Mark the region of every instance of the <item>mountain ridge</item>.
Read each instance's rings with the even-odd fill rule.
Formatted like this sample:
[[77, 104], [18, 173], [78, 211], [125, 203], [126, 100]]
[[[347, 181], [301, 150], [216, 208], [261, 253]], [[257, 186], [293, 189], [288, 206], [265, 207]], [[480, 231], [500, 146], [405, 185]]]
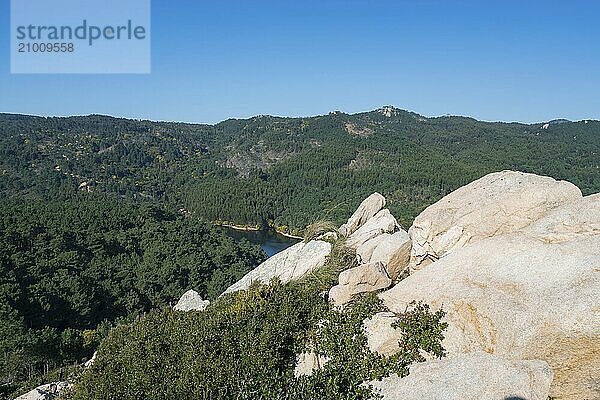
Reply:
[[48, 119], [64, 119], [86, 117], [105, 117], [120, 120], [126, 120], [142, 122], [183, 124], [188, 125], [215, 126], [230, 121], [242, 121], [265, 117], [285, 119], [301, 119], [321, 117], [332, 115], [339, 115], [352, 116], [372, 113], [389, 108], [406, 113], [413, 114], [419, 117], [427, 119], [450, 118], [462, 118], [484, 123], [497, 123], [527, 125], [571, 123], [588, 122], [600, 122], [600, 119], [590, 118], [584, 118], [575, 120], [559, 117], [538, 121], [531, 122], [500, 120], [491, 120], [479, 119], [473, 116], [458, 114], [447, 114], [426, 116], [410, 110], [389, 105], [374, 109], [349, 113], [339, 110], [333, 110], [323, 114], [296, 116], [268, 114], [259, 114], [246, 117], [229, 117], [213, 123], [205, 122], [189, 122], [185, 121], [130, 117], [98, 113], [67, 115], [42, 115], [12, 112], [0, 112], [0, 116], [26, 117]]
[[492, 171], [511, 169], [553, 176], [575, 182], [586, 193], [600, 192], [600, 122], [594, 121], [557, 124], [531, 124], [483, 122], [467, 117], [444, 117], [426, 118], [415, 113], [387, 106], [373, 111], [354, 114], [335, 113], [305, 118], [258, 116], [247, 119], [230, 119], [214, 125], [135, 120], [98, 115], [66, 117], [32, 117], [10, 114], [0, 115], [0, 197], [22, 196], [47, 197], [70, 196], [82, 188], [90, 192], [114, 193], [126, 197], [150, 198], [167, 203], [171, 209], [184, 209], [207, 221], [226, 220], [237, 224], [278, 228], [282, 231], [298, 235], [314, 219], [328, 219], [339, 223], [365, 196], [378, 190], [389, 199], [391, 208], [406, 227], [423, 208], [453, 190]]

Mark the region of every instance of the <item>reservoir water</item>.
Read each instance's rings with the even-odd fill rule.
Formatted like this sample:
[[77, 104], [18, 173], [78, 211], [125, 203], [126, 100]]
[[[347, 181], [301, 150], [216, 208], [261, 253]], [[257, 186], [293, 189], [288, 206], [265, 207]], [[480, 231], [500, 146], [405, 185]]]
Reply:
[[224, 232], [235, 240], [238, 241], [244, 238], [251, 242], [251, 243], [260, 245], [269, 257], [299, 242], [300, 240], [287, 237], [272, 231], [249, 231], [237, 230], [225, 227], [220, 227]]

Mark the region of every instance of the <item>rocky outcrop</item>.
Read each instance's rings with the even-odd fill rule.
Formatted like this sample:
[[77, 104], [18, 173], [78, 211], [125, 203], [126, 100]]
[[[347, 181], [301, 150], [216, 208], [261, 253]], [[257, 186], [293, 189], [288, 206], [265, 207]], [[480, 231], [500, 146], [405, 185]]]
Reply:
[[333, 303], [339, 306], [346, 304], [357, 294], [375, 291], [388, 288], [401, 271], [406, 267], [411, 247], [407, 232], [403, 231], [394, 217], [388, 209], [383, 209], [386, 202], [384, 197], [378, 193], [374, 193], [362, 202], [347, 223], [340, 227], [339, 232], [346, 237], [345, 245], [349, 248], [356, 250], [359, 266], [341, 272], [339, 276], [339, 284], [330, 289], [329, 298]]
[[45, 384], [38, 387], [34, 389], [29, 392], [18, 397], [14, 400], [54, 400], [59, 398], [60, 393], [66, 389], [71, 385], [67, 382], [52, 382], [54, 383]]
[[[369, 349], [385, 357], [398, 352], [402, 331], [391, 326], [414, 300], [430, 304], [432, 311], [443, 307], [448, 325], [442, 344], [449, 358], [416, 364], [406, 378], [393, 377], [374, 384], [386, 398], [442, 399], [547, 399], [548, 393], [556, 399], [599, 399], [600, 352], [600, 195], [582, 197], [579, 189], [570, 183], [524, 173], [506, 171], [488, 175], [450, 194], [420, 213], [407, 235], [385, 207], [385, 199], [377, 193], [365, 200], [340, 231], [348, 248], [356, 250], [359, 266], [340, 272], [338, 284], [329, 290], [329, 299], [337, 306], [347, 304], [356, 294], [384, 290], [400, 279], [395, 286], [379, 295], [389, 312], [378, 313], [363, 323]], [[330, 243], [316, 240], [293, 246], [266, 261], [225, 292], [246, 289], [255, 281], [267, 283], [276, 276], [283, 282], [301, 278], [324, 264], [331, 250]], [[325, 363], [314, 351], [298, 355], [295, 376], [309, 375]], [[404, 278], [408, 267], [412, 274]]]
[[544, 361], [535, 360], [529, 361], [512, 361], [482, 352], [478, 352], [459, 356], [455, 358], [438, 360], [416, 364], [410, 367], [410, 374], [403, 378], [393, 375], [380, 381], [369, 382], [374, 388], [374, 392], [382, 395], [384, 400], [477, 400], [481, 399], [492, 400], [547, 400], [550, 384], [552, 380], [552, 371]]
[[389, 276], [392, 280], [396, 280], [400, 274], [404, 272], [408, 265], [410, 256], [411, 246], [411, 241], [407, 232], [401, 229], [393, 234], [385, 233], [375, 237], [362, 244], [356, 251], [360, 263], [381, 262], [383, 263]]
[[398, 115], [400, 110], [392, 106], [385, 106], [375, 111], [389, 118], [393, 116], [397, 116]]
[[370, 292], [387, 288], [392, 284], [392, 280], [388, 276], [383, 264], [379, 262], [362, 265], [348, 269], [340, 273], [339, 278], [339, 284], [331, 288], [329, 292], [329, 298], [335, 305], [343, 305], [349, 302], [353, 296], [362, 293]]
[[311, 376], [315, 370], [322, 369], [330, 359], [322, 355], [318, 355], [314, 352], [306, 352], [298, 355], [296, 361], [296, 366], [294, 372], [294, 376], [298, 378], [302, 376]]
[[273, 278], [278, 278], [283, 284], [291, 281], [300, 279], [306, 276], [314, 270], [324, 265], [327, 257], [331, 251], [332, 245], [328, 242], [317, 240], [313, 240], [307, 243], [300, 242], [271, 257], [247, 274], [241, 279], [226, 290], [223, 294], [248, 289], [253, 282], [259, 282], [267, 285]]
[[349, 122], [348, 122], [343, 125], [346, 131], [346, 132], [353, 136], [363, 137], [367, 137], [373, 134], [373, 132], [374, 132], [372, 128], [368, 126], [362, 126]]
[[183, 294], [173, 309], [177, 311], [191, 311], [193, 310], [198, 311], [202, 311], [210, 304], [210, 300], [203, 300], [199, 294], [199, 293], [191, 289]]
[[573, 184], [563, 181], [557, 181], [552, 178], [519, 172], [505, 171], [487, 175], [451, 193], [426, 209], [417, 217], [409, 231], [413, 244], [411, 256], [410, 269], [416, 270], [458, 249], [483, 239], [518, 230], [537, 220], [550, 210], [575, 201], [581, 198], [581, 191]]
[[395, 218], [388, 209], [383, 209], [369, 219], [353, 233], [347, 238], [346, 244], [349, 248], [356, 249], [368, 241], [384, 233], [392, 233], [401, 228]]
[[386, 203], [385, 197], [378, 193], [373, 193], [362, 202], [346, 223], [339, 227], [339, 231], [341, 235], [348, 236], [353, 233], [368, 220], [381, 210], [382, 210]]
[[[442, 308], [447, 312], [445, 319], [449, 324], [443, 344], [450, 357], [475, 351], [484, 351], [512, 359], [541, 359], [547, 362], [555, 373], [550, 396], [562, 399], [591, 399], [600, 397], [598, 378], [600, 371], [600, 251], [600, 196], [596, 195], [583, 198], [568, 184], [528, 176], [526, 182], [518, 179], [511, 181], [514, 185], [539, 187], [543, 196], [504, 187], [507, 193], [517, 193], [532, 209], [524, 214], [525, 205], [513, 204], [509, 216], [492, 237], [484, 238], [482, 233], [490, 230], [465, 224], [471, 242], [458, 239], [465, 247], [454, 249], [444, 257], [414, 273], [380, 296], [392, 312], [403, 312], [408, 303], [414, 300], [427, 302], [435, 309]], [[493, 208], [483, 188], [480, 192], [487, 209]], [[507, 211], [506, 197], [493, 190]], [[559, 207], [553, 205], [574, 198], [572, 202]]]

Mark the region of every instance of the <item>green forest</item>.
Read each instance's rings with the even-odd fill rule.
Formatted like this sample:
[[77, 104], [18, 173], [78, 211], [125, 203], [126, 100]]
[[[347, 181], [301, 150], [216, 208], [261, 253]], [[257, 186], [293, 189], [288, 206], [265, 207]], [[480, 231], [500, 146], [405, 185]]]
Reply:
[[60, 118], [47, 118], [0, 114], [0, 197], [22, 196], [46, 199], [61, 198], [78, 191], [115, 194], [130, 199], [150, 199], [172, 210], [181, 210], [208, 221], [226, 221], [242, 225], [273, 227], [301, 234], [304, 227], [316, 220], [325, 219], [341, 223], [367, 195], [377, 190], [388, 198], [390, 209], [406, 229], [422, 209], [451, 191], [490, 172], [509, 169], [546, 175], [573, 182], [586, 194], [600, 191], [600, 121], [553, 122], [545, 130], [542, 124], [490, 123], [463, 117], [426, 118], [414, 113], [395, 109], [390, 115], [380, 110], [351, 115], [338, 112], [312, 118], [285, 118], [260, 116], [244, 120], [228, 120], [215, 125], [201, 125], [130, 120], [99, 116]]
[[225, 289], [266, 258], [260, 247], [245, 242], [235, 243], [232, 239], [205, 223], [173, 213], [147, 202], [135, 203], [110, 196], [80, 195], [61, 201], [4, 200], [0, 205], [0, 377], [4, 395], [20, 388], [42, 383], [45, 374], [55, 369], [88, 360], [114, 324], [130, 321], [146, 312], [174, 303], [187, 288], [194, 288], [205, 298], [213, 299]]
[[[381, 306], [363, 298], [346, 315], [330, 309], [311, 284], [261, 287], [228, 297], [208, 309], [209, 318], [169, 311], [169, 306], [191, 287], [210, 300], [266, 258], [261, 248], [244, 241], [238, 243], [214, 228], [214, 222], [263, 227], [301, 235], [309, 224], [324, 219], [340, 225], [367, 195], [377, 191], [387, 197], [389, 208], [406, 230], [419, 212], [449, 192], [488, 173], [508, 169], [547, 175], [575, 183], [586, 194], [600, 192], [600, 121], [554, 121], [547, 124], [492, 123], [461, 117], [428, 118], [395, 108], [350, 115], [339, 112], [308, 118], [286, 118], [263, 116], [208, 125], [130, 120], [96, 115], [81, 117], [53, 118], [0, 114], [0, 399], [70, 373], [67, 369], [89, 358], [99, 346], [102, 350], [95, 370], [99, 375], [84, 375], [78, 398], [86, 398], [89, 388], [99, 388], [91, 398], [100, 398], [116, 385], [128, 389], [125, 372], [130, 368], [153, 380], [163, 380], [167, 371], [146, 369], [163, 358], [173, 359], [181, 373], [163, 396], [180, 398], [186, 390], [181, 384], [191, 379], [200, 387], [219, 392], [205, 376], [192, 375], [199, 367], [210, 370], [211, 366], [180, 354], [181, 348], [198, 357], [212, 357], [223, 369], [236, 355], [249, 349], [234, 347], [235, 335], [245, 335], [259, 358], [246, 358], [241, 370], [246, 380], [237, 393], [242, 398], [258, 389], [254, 385], [261, 376], [271, 385], [263, 395], [281, 394], [293, 386], [296, 393], [285, 392], [285, 396], [313, 396], [323, 390], [334, 390], [355, 399], [366, 396], [356, 382], [379, 375], [387, 360], [369, 361], [360, 340], [320, 375], [298, 383], [292, 375], [293, 356], [314, 332], [315, 321], [326, 317], [340, 321], [339, 329], [357, 330], [356, 322]], [[414, 328], [427, 337], [414, 339], [439, 352], [440, 317], [420, 308], [420, 321], [431, 321], [429, 326]], [[417, 355], [418, 344], [393, 362], [400, 374]], [[141, 392], [122, 392], [122, 399], [149, 396], [153, 382], [135, 382]], [[216, 342], [197, 337], [221, 329], [232, 329], [238, 330]], [[217, 384], [226, 386], [238, 371], [228, 371]], [[358, 376], [351, 376], [344, 363], [355, 365]], [[136, 353], [128, 354], [123, 345], [129, 342]], [[290, 319], [276, 325], [283, 313]], [[321, 346], [335, 346], [324, 337]], [[406, 324], [418, 322], [406, 314]]]

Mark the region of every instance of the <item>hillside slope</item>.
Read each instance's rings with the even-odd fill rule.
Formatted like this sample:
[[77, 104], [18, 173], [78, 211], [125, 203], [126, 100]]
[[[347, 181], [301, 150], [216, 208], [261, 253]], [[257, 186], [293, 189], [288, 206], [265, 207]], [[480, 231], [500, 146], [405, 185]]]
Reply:
[[124, 196], [153, 198], [207, 219], [262, 226], [272, 225], [298, 232], [315, 219], [327, 219], [340, 222], [370, 193], [377, 191], [388, 197], [389, 206], [404, 227], [423, 209], [451, 191], [492, 171], [510, 169], [547, 175], [573, 182], [586, 194], [600, 191], [600, 121], [588, 121], [548, 124], [486, 123], [463, 117], [428, 118], [390, 106], [374, 111], [350, 115], [339, 112], [308, 118], [287, 118], [259, 116], [244, 120], [228, 120], [215, 125], [201, 125], [130, 120], [99, 116], [60, 118], [44, 118], [6, 114], [0, 115], [0, 196], [66, 196], [77, 190], [114, 192]]

